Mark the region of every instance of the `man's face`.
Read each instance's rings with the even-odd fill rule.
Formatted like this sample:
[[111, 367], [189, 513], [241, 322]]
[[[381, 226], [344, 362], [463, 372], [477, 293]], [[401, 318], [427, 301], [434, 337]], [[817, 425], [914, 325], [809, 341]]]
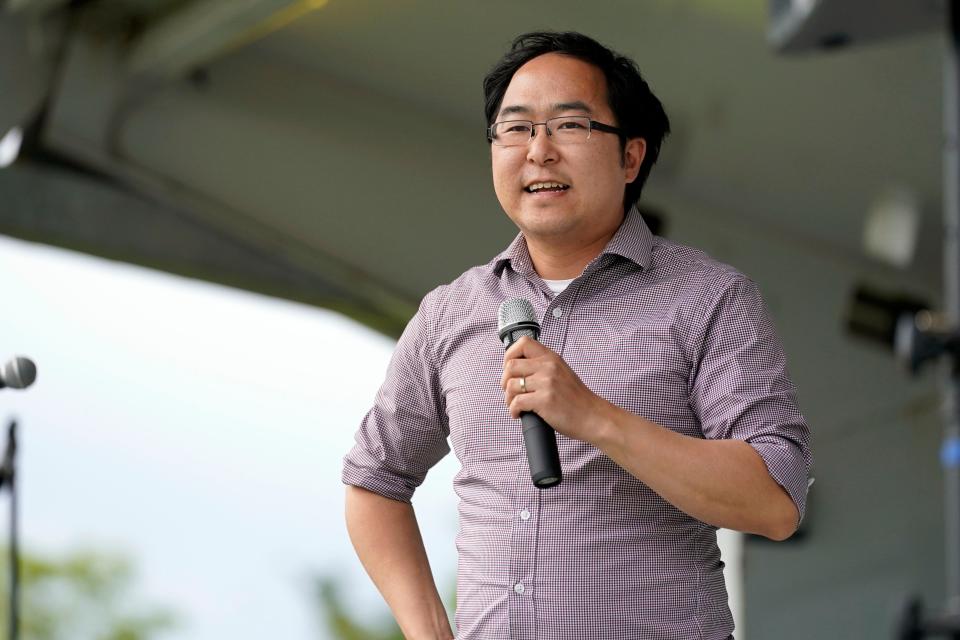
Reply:
[[[643, 139], [630, 139], [622, 155], [618, 135], [594, 130], [587, 141], [573, 144], [557, 144], [546, 134], [545, 127], [537, 126], [535, 135], [528, 145], [505, 147], [491, 145], [493, 181], [497, 196], [506, 213], [529, 239], [564, 245], [589, 244], [615, 232], [622, 220], [624, 186], [637, 177], [645, 148]], [[563, 115], [585, 115], [596, 121], [617, 126], [607, 101], [605, 77], [597, 67], [573, 57], [551, 52], [532, 59], [518, 69], [506, 89], [496, 121], [519, 119], [537, 122]], [[539, 183], [561, 183], [566, 189], [532, 192], [530, 186]]]

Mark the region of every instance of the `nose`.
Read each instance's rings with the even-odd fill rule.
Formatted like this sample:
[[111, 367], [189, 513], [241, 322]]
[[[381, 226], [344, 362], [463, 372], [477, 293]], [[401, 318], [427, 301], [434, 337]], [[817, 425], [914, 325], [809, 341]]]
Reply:
[[[534, 134], [527, 147], [527, 160], [539, 164], [549, 164], [558, 160], [558, 153], [557, 146], [549, 134], [545, 123], [534, 124]], [[537, 128], [542, 126], [542, 130], [538, 132]]]

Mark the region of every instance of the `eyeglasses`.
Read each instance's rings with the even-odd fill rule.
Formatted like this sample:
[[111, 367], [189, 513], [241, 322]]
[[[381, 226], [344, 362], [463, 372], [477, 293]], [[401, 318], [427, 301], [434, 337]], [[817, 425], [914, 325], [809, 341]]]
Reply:
[[547, 134], [553, 142], [560, 144], [570, 144], [582, 143], [589, 139], [593, 130], [616, 134], [622, 137], [624, 133], [621, 129], [592, 120], [586, 116], [562, 116], [549, 119], [543, 122], [537, 123], [527, 120], [512, 120], [497, 122], [490, 126], [487, 131], [488, 141], [498, 146], [504, 147], [526, 145], [532, 140], [536, 133], [536, 126], [544, 125]]

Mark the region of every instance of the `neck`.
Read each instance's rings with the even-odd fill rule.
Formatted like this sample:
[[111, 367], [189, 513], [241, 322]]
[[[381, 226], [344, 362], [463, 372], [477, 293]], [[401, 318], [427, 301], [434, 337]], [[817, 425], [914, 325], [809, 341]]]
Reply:
[[563, 280], [575, 278], [581, 274], [587, 265], [601, 253], [617, 230], [586, 243], [568, 244], [559, 244], [527, 237], [527, 246], [534, 268], [540, 277], [547, 280]]

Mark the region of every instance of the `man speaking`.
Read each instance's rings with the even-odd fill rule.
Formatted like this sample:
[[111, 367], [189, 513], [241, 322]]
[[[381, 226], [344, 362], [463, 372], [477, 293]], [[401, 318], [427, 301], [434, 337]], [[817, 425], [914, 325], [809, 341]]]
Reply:
[[[448, 438], [462, 466], [454, 481], [459, 507], [456, 637], [462, 640], [726, 640], [733, 632], [715, 530], [724, 527], [781, 540], [793, 534], [803, 514], [811, 459], [808, 430], [797, 407], [781, 344], [753, 281], [701, 252], [652, 235], [634, 206], [669, 128], [667, 115], [633, 63], [579, 33], [523, 34], [484, 80], [493, 180], [499, 203], [521, 232], [504, 252], [427, 295], [399, 341], [384, 383], [344, 462], [347, 526], [357, 553], [408, 639], [449, 639], [453, 636], [429, 567], [410, 499], [430, 468], [448, 452]], [[532, 484], [519, 417], [533, 412], [555, 430], [563, 481], [545, 489]], [[516, 297], [530, 301], [540, 326], [538, 339], [520, 337], [504, 352], [497, 327], [500, 304]]]

